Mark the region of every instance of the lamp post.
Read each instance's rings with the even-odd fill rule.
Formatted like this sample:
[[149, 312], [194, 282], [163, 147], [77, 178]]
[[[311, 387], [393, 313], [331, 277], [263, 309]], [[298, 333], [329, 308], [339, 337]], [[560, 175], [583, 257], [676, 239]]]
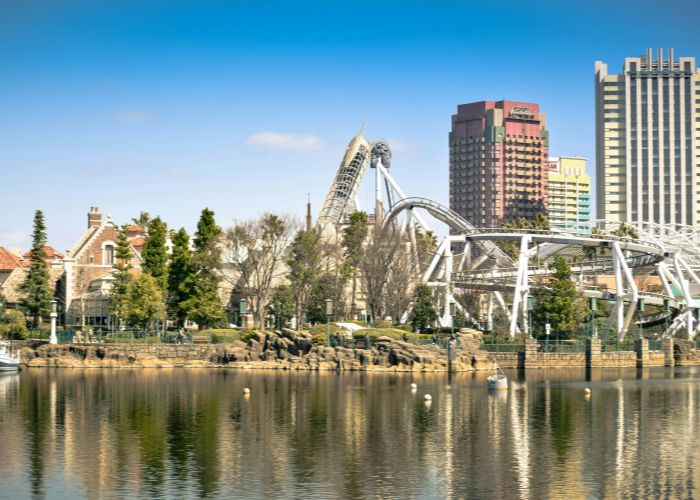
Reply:
[[243, 298], [241, 298], [239, 304], [240, 326], [243, 328], [247, 326], [246, 307], [246, 300]]
[[56, 344], [58, 343], [56, 331], [56, 323], [58, 314], [57, 313], [57, 304], [56, 300], [51, 300], [51, 310], [50, 314], [51, 322], [51, 330], [49, 342], [51, 344]]
[[590, 336], [593, 340], [598, 338], [598, 334], [596, 322], [597, 300], [595, 297], [591, 297], [589, 306], [590, 312]]
[[645, 302], [643, 298], [639, 298], [637, 303], [638, 313], [639, 335], [639, 340], [643, 339], [643, 329], [642, 322], [643, 316], [642, 314], [645, 310]]
[[325, 310], [327, 322], [327, 341], [329, 348], [330, 346], [330, 318], [333, 312], [333, 301], [330, 299], [326, 299], [325, 302]]
[[451, 336], [454, 337], [454, 318], [456, 307], [456, 303], [452, 300], [449, 305], [450, 318], [451, 326]]

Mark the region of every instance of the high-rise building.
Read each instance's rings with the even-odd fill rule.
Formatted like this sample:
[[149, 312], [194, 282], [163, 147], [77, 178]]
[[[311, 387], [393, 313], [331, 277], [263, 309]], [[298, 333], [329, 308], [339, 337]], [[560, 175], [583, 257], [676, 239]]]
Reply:
[[586, 172], [586, 158], [561, 156], [557, 158], [550, 158], [548, 162], [549, 166], [548, 179], [548, 215], [550, 227], [555, 228], [573, 229], [581, 233], [587, 233], [591, 229], [587, 226], [590, 221], [591, 207], [591, 181]]
[[652, 50], [648, 48], [646, 55], [625, 58], [622, 74], [608, 74], [607, 64], [599, 61], [595, 62], [596, 114], [596, 200], [598, 218], [625, 221], [648, 221], [660, 223], [694, 225], [698, 223], [698, 175], [700, 119], [700, 87], [698, 83], [700, 77], [694, 57], [681, 57], [674, 61], [674, 49], [668, 49], [668, 58], [664, 61], [662, 48], [658, 50], [656, 61], [652, 57]]
[[548, 133], [545, 127], [545, 119], [537, 104], [503, 100], [499, 101], [482, 101], [458, 106], [457, 114], [452, 116], [452, 128], [449, 136], [450, 152], [450, 207], [475, 225], [481, 227], [496, 227], [502, 223], [520, 218], [533, 219], [537, 213], [545, 213], [547, 208], [547, 181]]

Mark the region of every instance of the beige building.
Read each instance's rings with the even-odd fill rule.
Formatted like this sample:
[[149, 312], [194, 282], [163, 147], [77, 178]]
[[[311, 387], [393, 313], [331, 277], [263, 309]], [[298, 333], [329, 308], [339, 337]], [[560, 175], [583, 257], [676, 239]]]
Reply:
[[699, 118], [700, 76], [694, 56], [675, 59], [673, 49], [668, 49], [668, 57], [664, 60], [662, 48], [658, 50], [656, 60], [652, 56], [652, 50], [648, 49], [645, 55], [625, 58], [622, 74], [608, 74], [608, 65], [597, 60], [595, 64], [596, 111], [596, 193], [598, 218], [620, 221], [645, 221], [669, 224], [694, 225], [698, 223], [698, 203], [699, 179], [698, 172], [700, 128]]
[[586, 159], [579, 157], [562, 157], [549, 159], [548, 186], [549, 192], [548, 215], [551, 228], [578, 228], [577, 232], [584, 233], [590, 232], [589, 226], [591, 210], [591, 181], [586, 172]]

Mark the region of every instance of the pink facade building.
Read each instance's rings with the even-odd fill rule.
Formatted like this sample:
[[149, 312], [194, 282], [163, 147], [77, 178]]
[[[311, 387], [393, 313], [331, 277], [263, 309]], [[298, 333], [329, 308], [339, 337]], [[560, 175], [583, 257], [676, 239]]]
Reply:
[[458, 113], [452, 116], [452, 129], [449, 137], [450, 151], [450, 207], [478, 227], [496, 227], [505, 222], [515, 221], [520, 218], [534, 219], [537, 213], [547, 214], [547, 182], [548, 133], [545, 127], [545, 119], [537, 104], [504, 100], [500, 101], [482, 101], [458, 106]]

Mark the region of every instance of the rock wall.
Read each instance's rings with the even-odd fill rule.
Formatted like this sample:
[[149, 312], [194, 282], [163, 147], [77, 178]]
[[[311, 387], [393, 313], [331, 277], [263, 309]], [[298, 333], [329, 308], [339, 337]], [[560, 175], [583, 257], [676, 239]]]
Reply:
[[246, 343], [239, 341], [228, 344], [197, 345], [157, 344], [102, 344], [90, 345], [68, 344], [32, 346], [24, 347], [20, 352], [22, 362], [29, 367], [77, 367], [96, 368], [129, 367], [223, 367], [277, 369], [320, 370], [411, 371], [469, 371], [492, 368], [489, 354], [479, 350], [481, 335], [478, 331], [464, 330], [457, 336], [462, 347], [453, 349], [451, 363], [446, 350], [435, 345], [419, 345], [379, 336], [370, 349], [335, 348], [313, 345], [310, 335], [286, 330], [276, 333], [258, 333]]

